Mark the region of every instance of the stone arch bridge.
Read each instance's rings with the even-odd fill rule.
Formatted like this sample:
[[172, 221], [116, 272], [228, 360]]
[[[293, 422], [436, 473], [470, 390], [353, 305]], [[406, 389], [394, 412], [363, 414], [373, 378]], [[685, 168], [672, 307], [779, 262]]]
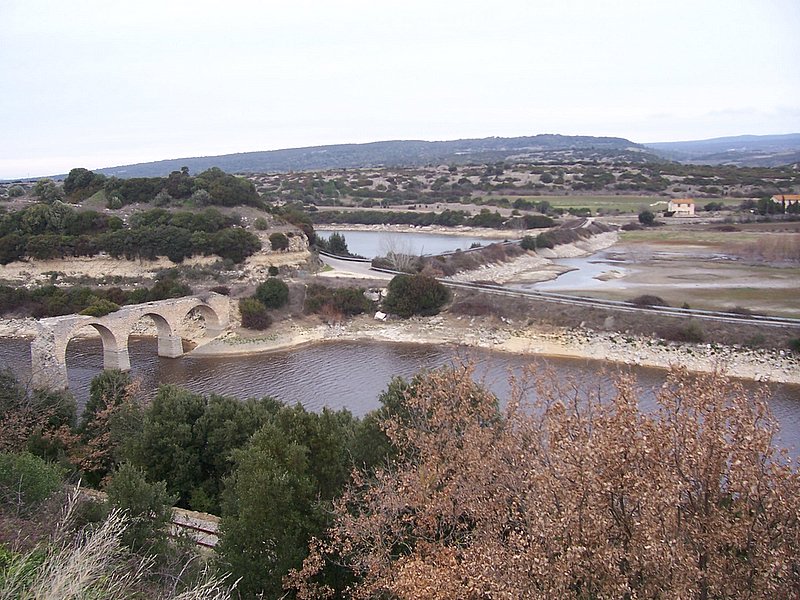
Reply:
[[158, 355], [173, 358], [183, 356], [182, 339], [178, 332], [178, 327], [186, 316], [193, 311], [199, 312], [205, 321], [206, 337], [215, 337], [228, 327], [230, 320], [229, 297], [210, 292], [200, 296], [191, 296], [127, 306], [102, 317], [71, 315], [41, 319], [37, 321], [37, 334], [31, 345], [32, 371], [32, 382], [34, 386], [64, 389], [68, 387], [66, 352], [68, 343], [80, 329], [90, 326], [97, 330], [102, 340], [105, 369], [130, 370], [128, 340], [135, 326], [143, 317], [149, 317], [155, 323], [158, 337]]

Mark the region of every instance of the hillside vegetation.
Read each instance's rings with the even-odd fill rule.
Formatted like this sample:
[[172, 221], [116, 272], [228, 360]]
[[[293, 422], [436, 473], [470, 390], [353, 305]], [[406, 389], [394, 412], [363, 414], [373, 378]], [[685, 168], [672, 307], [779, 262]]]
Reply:
[[236, 226], [236, 220], [222, 215], [218, 210], [208, 208], [200, 212], [170, 212], [158, 208], [140, 212], [132, 216], [127, 223], [118, 217], [92, 211], [78, 211], [66, 204], [57, 200], [51, 204], [40, 203], [0, 216], [0, 265], [27, 258], [44, 259], [89, 256], [104, 252], [115, 258], [136, 259], [152, 259], [164, 255], [177, 264], [194, 255], [215, 255], [240, 263], [261, 248], [261, 243], [255, 235]]
[[[393, 168], [369, 168], [250, 176], [264, 200], [272, 204], [297, 203], [328, 209], [408, 207], [424, 210], [459, 208], [463, 205], [489, 205], [513, 210], [560, 214], [566, 212], [579, 216], [638, 212], [641, 207], [660, 201], [666, 206], [667, 199], [677, 197], [706, 198], [715, 202], [708, 210], [717, 210], [749, 200], [800, 190], [800, 172], [792, 168], [750, 168], [723, 166], [683, 165], [676, 163], [599, 163], [572, 161], [534, 165], [506, 162], [475, 165], [445, 165], [403, 169]], [[318, 214], [313, 217], [316, 222], [337, 222], [336, 217]]]

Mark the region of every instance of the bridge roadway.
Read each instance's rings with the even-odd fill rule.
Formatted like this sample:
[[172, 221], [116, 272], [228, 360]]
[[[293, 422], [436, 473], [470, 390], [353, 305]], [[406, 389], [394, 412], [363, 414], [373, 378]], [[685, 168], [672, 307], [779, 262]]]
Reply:
[[121, 307], [119, 310], [100, 317], [81, 315], [68, 315], [37, 320], [37, 334], [31, 345], [32, 373], [33, 386], [60, 389], [68, 388], [66, 360], [67, 345], [79, 330], [89, 326], [97, 330], [102, 340], [105, 369], [130, 370], [128, 339], [137, 323], [144, 317], [152, 319], [156, 326], [158, 338], [158, 355], [173, 358], [183, 355], [182, 339], [178, 330], [184, 318], [192, 311], [197, 311], [203, 317], [206, 327], [206, 337], [215, 337], [227, 328], [230, 322], [230, 302], [227, 296], [210, 292], [199, 296], [190, 296]]

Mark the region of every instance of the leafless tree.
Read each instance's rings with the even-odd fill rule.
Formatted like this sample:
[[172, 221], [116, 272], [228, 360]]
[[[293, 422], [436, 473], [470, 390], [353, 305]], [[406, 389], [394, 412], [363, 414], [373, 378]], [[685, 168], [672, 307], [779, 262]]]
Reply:
[[385, 256], [392, 268], [398, 271], [408, 272], [412, 271], [414, 266], [418, 263], [420, 257], [414, 254], [413, 247], [410, 241], [393, 234], [388, 233], [380, 237], [379, 246], [381, 255]]

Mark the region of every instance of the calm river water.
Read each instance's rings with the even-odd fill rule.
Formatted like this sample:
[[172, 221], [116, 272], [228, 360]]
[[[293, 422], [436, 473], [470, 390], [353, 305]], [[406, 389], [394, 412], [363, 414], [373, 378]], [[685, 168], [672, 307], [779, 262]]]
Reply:
[[[359, 416], [379, 406], [378, 398], [393, 376], [411, 377], [417, 372], [467, 359], [475, 362], [477, 378], [502, 399], [508, 396], [508, 377], [510, 373], [520, 374], [529, 365], [547, 368], [557, 377], [571, 377], [594, 389], [611, 390], [610, 379], [617, 370], [600, 361], [569, 359], [540, 359], [485, 350], [433, 345], [353, 342], [327, 342], [287, 351], [244, 356], [161, 358], [157, 356], [155, 338], [131, 338], [130, 345], [132, 374], [141, 380], [144, 389], [153, 394], [159, 384], [176, 384], [196, 392], [224, 394], [240, 398], [274, 396], [288, 403], [300, 403], [310, 410], [346, 408]], [[81, 405], [86, 401], [90, 380], [102, 370], [101, 342], [97, 340], [75, 340], [69, 344], [67, 357], [71, 389]], [[800, 390], [797, 386], [773, 385], [771, 407], [780, 422], [783, 445], [793, 447], [796, 456], [800, 447]], [[0, 367], [8, 367], [24, 380], [30, 375], [30, 345], [28, 341], [0, 338]], [[652, 403], [653, 391], [664, 381], [664, 371], [638, 367], [633, 370], [647, 403]]]
[[[474, 244], [485, 246], [503, 239], [490, 239], [466, 236], [426, 233], [421, 232], [341, 231], [339, 233], [344, 236], [350, 252], [369, 258], [384, 256], [390, 251], [406, 254], [417, 255], [423, 254], [432, 255], [467, 249]], [[336, 229], [323, 229], [314, 232], [326, 240]]]

